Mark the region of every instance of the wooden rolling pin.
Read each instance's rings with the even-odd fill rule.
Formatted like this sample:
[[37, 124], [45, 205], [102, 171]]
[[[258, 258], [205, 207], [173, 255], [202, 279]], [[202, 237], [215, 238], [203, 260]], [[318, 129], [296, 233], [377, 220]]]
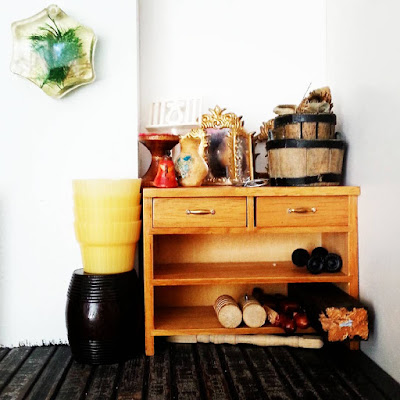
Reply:
[[255, 328], [261, 327], [265, 323], [267, 315], [266, 311], [261, 305], [253, 296], [249, 296], [246, 294], [240, 298], [239, 303], [242, 310], [243, 316], [243, 321], [248, 327]]
[[260, 346], [284, 346], [319, 349], [323, 347], [323, 341], [320, 337], [308, 335], [300, 336], [290, 336], [268, 335], [179, 335], [167, 337], [167, 341], [174, 343], [203, 343], [226, 344], [230, 344], [235, 345], [240, 343], [245, 344], [250, 344]]
[[220, 295], [216, 300], [214, 304], [214, 309], [216, 313], [218, 319], [222, 326], [226, 328], [235, 328], [239, 326], [242, 321], [242, 312], [238, 305], [232, 297], [228, 295]]

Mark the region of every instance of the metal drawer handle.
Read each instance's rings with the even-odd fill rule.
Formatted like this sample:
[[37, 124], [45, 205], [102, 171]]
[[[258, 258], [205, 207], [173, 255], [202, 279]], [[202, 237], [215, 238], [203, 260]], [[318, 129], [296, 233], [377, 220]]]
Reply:
[[215, 210], [213, 209], [208, 210], [204, 209], [199, 209], [201, 210], [186, 210], [186, 214], [189, 215], [191, 214], [196, 215], [202, 215], [209, 214], [213, 215], [215, 214]]
[[302, 214], [311, 212], [314, 213], [318, 210], [314, 207], [310, 208], [290, 208], [286, 211], [290, 214], [291, 213], [298, 213]]

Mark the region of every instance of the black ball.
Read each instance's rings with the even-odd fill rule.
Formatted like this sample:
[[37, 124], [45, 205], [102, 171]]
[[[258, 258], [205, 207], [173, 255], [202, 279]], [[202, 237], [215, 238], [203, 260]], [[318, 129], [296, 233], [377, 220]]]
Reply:
[[310, 256], [307, 250], [300, 248], [299, 248], [292, 252], [292, 263], [299, 267], [303, 267], [303, 266], [307, 265], [308, 259], [309, 261]]
[[324, 259], [324, 269], [328, 272], [335, 273], [333, 272], [338, 272], [341, 270], [342, 266], [342, 258], [337, 254], [333, 253], [329, 253]]
[[327, 255], [328, 255], [328, 250], [323, 247], [317, 247], [312, 251], [311, 256], [315, 256], [324, 257]]
[[307, 264], [307, 269], [310, 273], [314, 274], [318, 274], [322, 272], [324, 268], [324, 258], [317, 256], [312, 256], [309, 260]]

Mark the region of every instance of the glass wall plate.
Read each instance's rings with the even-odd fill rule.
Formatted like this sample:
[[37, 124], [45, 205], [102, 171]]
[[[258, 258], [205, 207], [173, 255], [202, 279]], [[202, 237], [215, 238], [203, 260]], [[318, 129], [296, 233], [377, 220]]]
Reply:
[[12, 23], [13, 43], [13, 53], [11, 65], [11, 71], [28, 79], [37, 85], [47, 94], [52, 97], [59, 98], [79, 86], [93, 82], [95, 77], [93, 62], [96, 38], [93, 32], [90, 28], [81, 25], [62, 11], [58, 6], [52, 5], [32, 17]]

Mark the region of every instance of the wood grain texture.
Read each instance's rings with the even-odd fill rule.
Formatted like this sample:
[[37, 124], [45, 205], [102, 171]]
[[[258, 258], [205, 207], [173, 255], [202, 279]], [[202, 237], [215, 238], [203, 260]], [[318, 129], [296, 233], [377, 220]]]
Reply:
[[48, 400], [53, 399], [57, 391], [57, 388], [61, 380], [71, 361], [71, 351], [69, 346], [58, 346], [54, 354], [49, 361], [38, 379], [26, 398], [26, 400]]
[[[348, 198], [345, 196], [322, 196], [318, 197], [306, 196], [301, 197], [261, 197], [257, 198], [256, 218], [256, 227], [263, 227], [265, 226], [270, 227], [281, 226], [291, 227], [334, 226], [348, 226]], [[305, 213], [288, 212], [289, 209], [300, 210], [309, 210]], [[308, 211], [313, 208], [317, 210], [314, 212]]]
[[[349, 234], [347, 233], [323, 233], [321, 236], [321, 246], [326, 248], [331, 253], [335, 253], [341, 256], [343, 264], [341, 271], [343, 273], [350, 277], [350, 272], [351, 268], [349, 264], [349, 244], [352, 245], [348, 240]], [[352, 225], [350, 229], [354, 229]], [[354, 258], [350, 261], [354, 262]]]
[[[109, 365], [93, 367], [70, 363], [70, 352], [68, 346], [52, 346], [53, 355], [43, 364], [37, 361], [47, 354], [30, 347], [22, 363], [20, 357], [13, 356], [14, 363], [6, 360], [7, 365], [13, 373], [0, 395], [2, 400], [16, 388], [14, 379], [30, 366], [30, 377], [35, 376], [27, 393], [23, 395], [27, 386], [23, 385], [13, 394], [12, 399], [62, 400], [69, 399], [103, 398], [124, 400], [200, 399], [230, 400], [235, 399], [334, 399], [393, 400], [399, 398], [400, 385], [361, 352], [348, 351], [345, 347], [338, 344], [331, 344], [317, 350], [276, 347], [263, 348], [247, 345], [204, 344], [178, 345], [158, 340], [156, 356], [147, 358], [143, 355], [118, 365]], [[5, 348], [6, 355], [14, 351]]]
[[316, 275], [310, 274], [306, 269], [295, 267], [291, 261], [283, 261], [285, 262], [245, 263], [226, 263], [174, 264], [156, 265], [154, 274], [153, 285], [158, 286], [201, 285], [219, 284], [222, 280], [226, 284], [264, 283], [325, 282], [349, 282], [351, 278], [342, 272], [330, 273], [323, 273]]
[[348, 389], [337, 374], [324, 362], [318, 354], [300, 348], [298, 349], [294, 349], [291, 353], [304, 372], [305, 370], [309, 378], [314, 384], [315, 389], [324, 400], [335, 400], [339, 399], [344, 400], [350, 400], [354, 399], [354, 395], [355, 393]]
[[172, 397], [184, 400], [201, 400], [201, 391], [193, 353], [191, 344], [180, 344], [175, 346], [170, 346], [171, 362], [171, 373], [172, 393]]
[[145, 376], [145, 359], [144, 354], [133, 359], [128, 361], [123, 365], [123, 369], [120, 380], [118, 386], [118, 391], [117, 400], [141, 400], [143, 397], [143, 390], [145, 382], [144, 380]]
[[248, 367], [253, 376], [257, 379], [262, 390], [265, 394], [265, 398], [272, 399], [276, 399], [289, 400], [293, 398], [291, 393], [287, 386], [287, 384], [278, 373], [270, 358], [266, 356], [265, 352], [257, 347], [247, 346], [243, 348], [243, 355], [247, 362]]
[[1, 361], [7, 354], [10, 350], [11, 349], [5, 348], [0, 348], [0, 363]]
[[60, 388], [56, 398], [58, 400], [79, 400], [85, 393], [87, 386], [90, 382], [89, 379], [93, 370], [92, 369], [96, 368], [89, 365], [84, 364], [80, 364], [75, 361], [74, 360], [70, 367]]
[[171, 390], [170, 358], [169, 351], [166, 350], [157, 352], [154, 356], [150, 358], [149, 363], [148, 381], [147, 392], [147, 400], [168, 400], [172, 399]]
[[150, 229], [150, 234], [157, 235], [177, 235], [181, 234], [190, 235], [211, 235], [209, 234], [218, 235], [228, 235], [232, 234], [236, 235], [238, 234], [247, 235], [252, 232], [259, 234], [261, 233], [280, 234], [288, 234], [309, 233], [316, 232], [314, 233], [329, 232], [349, 232], [349, 226], [327, 226], [266, 226], [250, 228], [251, 227], [170, 227], [160, 227]]
[[290, 261], [293, 250], [300, 247], [312, 250], [316, 245], [320, 245], [321, 241], [321, 236], [320, 232], [299, 234], [295, 233], [284, 233], [264, 234], [254, 231], [253, 233], [221, 234], [204, 235], [199, 232], [195, 235], [184, 234], [174, 235], [154, 235], [154, 255], [156, 253], [155, 264], [194, 263], [240, 263]]
[[241, 348], [237, 346], [223, 346], [218, 348], [218, 350], [222, 359], [228, 370], [233, 382], [233, 386], [236, 393], [236, 398], [246, 400], [260, 400], [265, 399], [265, 396], [260, 389], [256, 380], [249, 369], [245, 360], [242, 354]]
[[253, 197], [248, 197], [246, 198], [247, 212], [247, 231], [252, 232], [250, 231], [254, 231], [255, 227], [255, 198]]
[[[361, 365], [356, 361], [358, 351], [347, 352], [336, 345], [332, 345], [325, 348], [319, 355], [321, 362], [325, 364], [330, 371], [340, 377], [339, 382], [343, 383], [348, 391], [353, 394], [353, 398], [377, 400], [389, 399], [393, 400], [397, 397], [388, 397], [383, 394], [385, 392], [375, 385], [368, 376], [363, 373]], [[396, 392], [398, 397], [396, 398], [400, 398], [400, 385], [397, 384]], [[373, 366], [371, 369], [371, 373], [375, 372]]]
[[4, 357], [1, 361], [0, 366], [0, 393], [5, 386], [17, 371], [33, 350], [33, 348], [27, 347], [21, 347], [17, 348], [12, 348]]
[[198, 354], [198, 363], [196, 363], [196, 367], [201, 371], [202, 379], [205, 386], [206, 398], [212, 400], [231, 399], [229, 391], [228, 383], [225, 378], [222, 369], [215, 346], [213, 345], [200, 344], [196, 346]]
[[353, 297], [358, 299], [359, 297], [358, 267], [358, 209], [357, 205], [358, 199], [356, 196], [349, 196], [349, 218], [350, 224], [353, 229], [349, 232], [348, 239], [348, 249], [349, 271], [352, 280], [349, 287], [349, 294]]
[[220, 186], [216, 187], [206, 186], [201, 187], [186, 188], [180, 187], [171, 189], [147, 188], [143, 188], [143, 198], [171, 198], [175, 197], [179, 198], [186, 197], [220, 197], [273, 196], [344, 196], [351, 195], [358, 196], [360, 193], [360, 188], [355, 186], [314, 187], [261, 187], [257, 188], [241, 187]]
[[[228, 284], [220, 283], [217, 285], [203, 285], [181, 286], [155, 286], [155, 307], [187, 307], [212, 306], [217, 298], [221, 295], [227, 294], [236, 299], [246, 293], [251, 293], [254, 287], [254, 282], [246, 284]], [[257, 286], [263, 289], [267, 293], [273, 293], [287, 294], [287, 284], [280, 284], [257, 284]]]
[[[171, 198], [153, 199], [153, 227], [157, 228], [162, 227], [222, 227], [247, 227], [247, 211], [246, 198], [241, 197], [235, 198], [225, 198], [217, 197], [215, 198]], [[192, 214], [200, 211], [207, 214]]]
[[293, 398], [302, 399], [311, 399], [326, 400], [319, 395], [315, 387], [315, 382], [309, 380], [305, 373], [287, 349], [282, 347], [277, 347], [273, 349], [266, 348], [265, 350], [270, 357], [272, 357], [275, 366], [279, 371], [279, 373], [287, 383], [294, 395]]
[[118, 369], [118, 364], [114, 364], [110, 365], [100, 365], [96, 367], [85, 399], [90, 400], [106, 400], [111, 399], [113, 394], [116, 389], [116, 377]]
[[[155, 328], [152, 334], [156, 336], [183, 335], [214, 334], [265, 334], [284, 333], [283, 329], [278, 327], [274, 327], [268, 324], [262, 327], [254, 328], [250, 328], [242, 324], [237, 328], [224, 328], [216, 317], [213, 306], [208, 307], [185, 307], [167, 308], [157, 307], [155, 315]], [[316, 332], [311, 328], [296, 331], [299, 333], [311, 333]]]
[[3, 400], [17, 400], [25, 398], [31, 387], [34, 383], [41, 370], [55, 351], [55, 347], [36, 347], [15, 374], [1, 394], [0, 398]]
[[153, 265], [154, 261], [153, 246], [153, 237], [150, 233], [153, 219], [152, 210], [152, 199], [147, 198], [143, 200], [143, 263], [144, 285], [144, 297], [145, 319], [145, 350], [147, 355], [154, 355], [154, 339], [151, 335], [151, 332], [154, 327], [154, 288], [151, 283], [153, 279]]

